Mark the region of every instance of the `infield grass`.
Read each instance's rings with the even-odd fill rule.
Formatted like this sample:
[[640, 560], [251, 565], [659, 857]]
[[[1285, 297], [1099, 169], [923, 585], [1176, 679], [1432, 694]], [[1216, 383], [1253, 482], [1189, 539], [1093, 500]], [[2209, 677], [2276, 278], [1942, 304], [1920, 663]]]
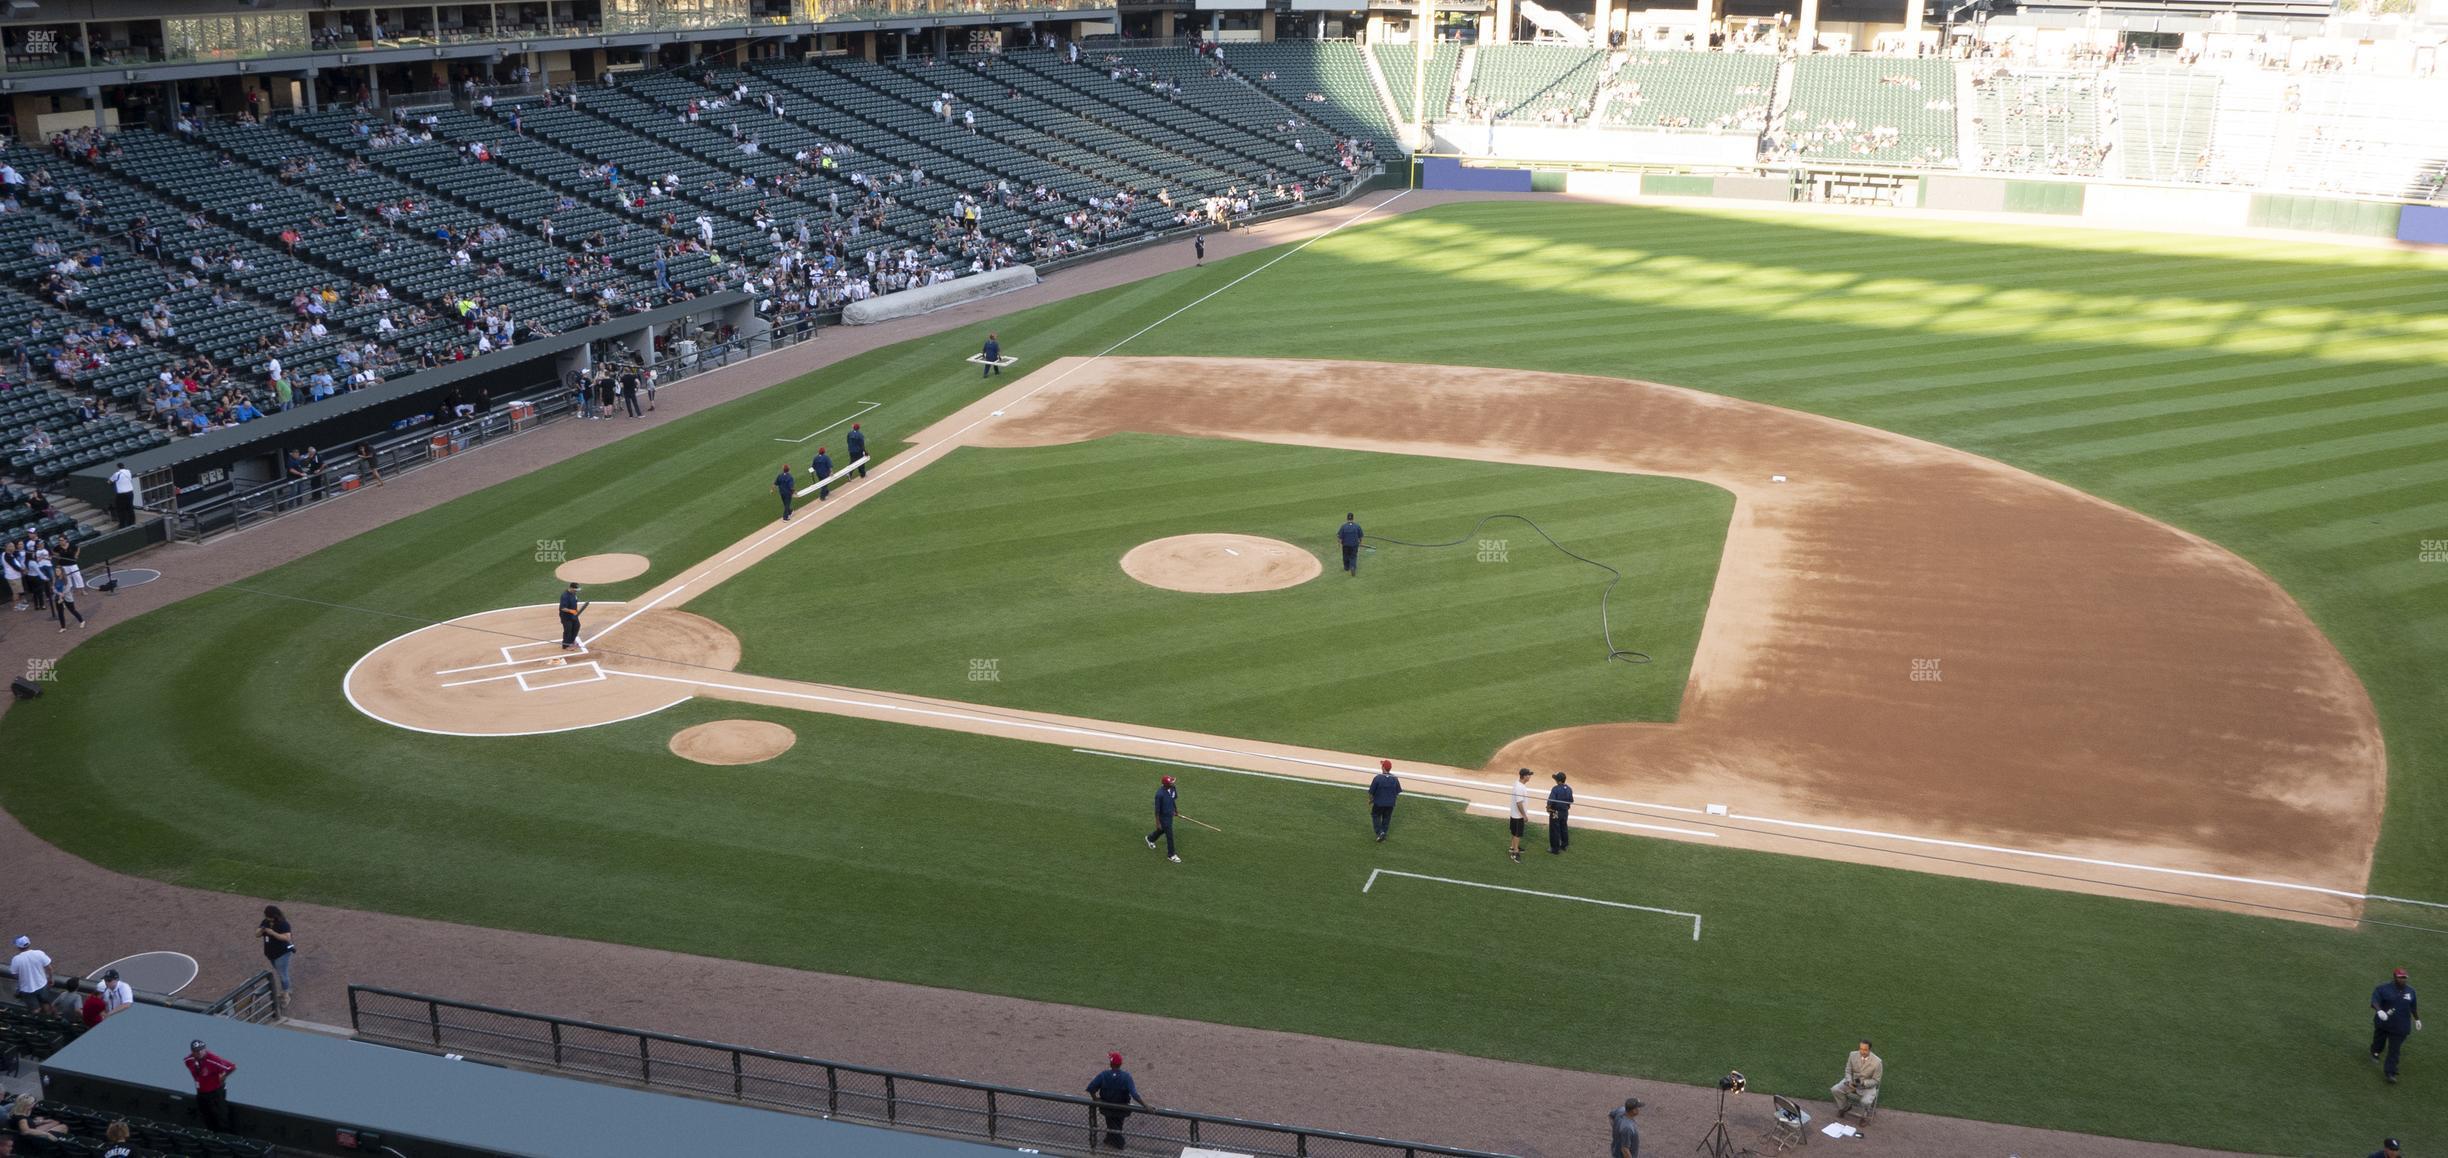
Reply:
[[[1551, 728], [1618, 720], [1671, 721], [1678, 708], [1734, 500], [1726, 491], [1691, 480], [1232, 441], [1121, 434], [1074, 446], [957, 450], [688, 606], [729, 626], [742, 638], [744, 671], [1477, 768], [1510, 740]], [[1241, 533], [1289, 541], [1320, 557], [1325, 573], [1291, 589], [1220, 596], [1157, 590], [1125, 575], [1121, 555], [1147, 540], [1192, 533]], [[1365, 554], [1357, 580], [1342, 574], [1333, 532], [1352, 507], [1373, 535], [1416, 542], [1463, 541], [1446, 548], [1384, 547]], [[1609, 570], [1569, 558], [1519, 521], [1478, 524], [1498, 511], [1526, 517], [1573, 551], [1623, 573], [1607, 604], [1617, 646], [1648, 651], [1651, 664], [1610, 663], [1600, 612]]]
[[[419, 621], [548, 597], [535, 541], [648, 554], [657, 571], [598, 593], [616, 599], [768, 521], [775, 445], [876, 400], [874, 449], [977, 396], [966, 355], [985, 328], [882, 351], [484, 492], [134, 623], [109, 625], [60, 663], [61, 686], [111, 689], [19, 705], [0, 726], [12, 763], [46, 775], [0, 777], [0, 800], [43, 836], [109, 866], [190, 884], [999, 992], [1687, 1081], [1743, 1065], [1766, 1088], [1817, 1096], [1855, 1033], [1876, 1034], [1892, 1066], [1892, 1106], [2273, 1153], [2366, 1153], [2377, 1135], [2448, 1120], [2448, 1072], [2418, 1036], [2403, 1086], [2383, 1087], [2363, 1056], [2364, 996], [2390, 965], [2443, 961], [2438, 913], [2383, 906], [2357, 931], [1592, 832], [1565, 861], [1521, 866], [1532, 887], [1707, 913], [1705, 940], [1610, 913], [1563, 916], [1412, 882], [1361, 898], [1367, 866], [1503, 881], [1497, 825], [1413, 802], [1383, 851], [1365, 841], [1356, 792], [1186, 771], [1192, 801], [1233, 821], [1230, 842], [1190, 833], [1185, 866], [1155, 864], [1137, 843], [1153, 769], [1037, 745], [694, 702], [641, 721], [560, 736], [482, 742], [408, 734], [357, 716], [337, 691], [348, 663]], [[1365, 357], [1641, 376], [1814, 411], [1945, 443], [2041, 472], [2210, 537], [2265, 568], [2305, 605], [2366, 681], [2384, 721], [2392, 780], [2376, 890], [2448, 900], [2448, 733], [2435, 699], [2448, 680], [2448, 563], [2423, 562], [2426, 540], [2448, 540], [2448, 264], [2436, 256], [2234, 239], [1511, 202], [1451, 207], [1337, 234], [1134, 341], [1122, 353]], [[994, 321], [1007, 349], [1033, 361], [1096, 352], [1257, 267], [1261, 254]], [[661, 746], [681, 725], [736, 714], [782, 719], [803, 737], [782, 761], [738, 770], [675, 765]], [[837, 630], [878, 651], [898, 643], [838, 615]], [[345, 835], [268, 845], [262, 831]]]

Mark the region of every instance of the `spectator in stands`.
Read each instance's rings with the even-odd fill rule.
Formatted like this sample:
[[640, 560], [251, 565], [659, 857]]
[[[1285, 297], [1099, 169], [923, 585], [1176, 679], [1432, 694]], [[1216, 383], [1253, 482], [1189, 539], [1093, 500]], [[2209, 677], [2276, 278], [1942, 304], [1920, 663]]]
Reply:
[[136, 483], [125, 461], [117, 462], [114, 472], [108, 477], [113, 490], [113, 516], [118, 527], [123, 528], [133, 525], [135, 521], [134, 510]]
[[107, 1125], [104, 1132], [106, 1147], [102, 1152], [100, 1158], [132, 1158], [133, 1151], [129, 1144], [131, 1129], [125, 1120], [114, 1120]]
[[96, 989], [104, 999], [106, 1016], [114, 1015], [136, 1003], [132, 987], [122, 979], [118, 969], [107, 969], [101, 976]]
[[40, 1015], [46, 1010], [47, 991], [51, 984], [50, 972], [53, 962], [47, 954], [35, 947], [28, 936], [19, 935], [14, 941], [15, 953], [10, 965], [18, 1001], [28, 1012]]
[[203, 1040], [193, 1040], [184, 1062], [197, 1087], [196, 1103], [198, 1112], [206, 1128], [219, 1132], [228, 1130], [226, 1083], [237, 1067], [231, 1062], [210, 1051]]
[[1108, 1068], [1095, 1076], [1086, 1088], [1086, 1093], [1101, 1105], [1100, 1112], [1106, 1124], [1105, 1146], [1117, 1150], [1128, 1148], [1123, 1126], [1132, 1113], [1125, 1107], [1135, 1104], [1143, 1108], [1148, 1107], [1137, 1090], [1133, 1078], [1123, 1067], [1123, 1055], [1109, 1052]]
[[7, 1133], [16, 1138], [37, 1138], [46, 1141], [60, 1141], [68, 1138], [69, 1130], [62, 1122], [35, 1115], [36, 1101], [34, 1094], [24, 1094], [17, 1097], [11, 1107], [7, 1122]]

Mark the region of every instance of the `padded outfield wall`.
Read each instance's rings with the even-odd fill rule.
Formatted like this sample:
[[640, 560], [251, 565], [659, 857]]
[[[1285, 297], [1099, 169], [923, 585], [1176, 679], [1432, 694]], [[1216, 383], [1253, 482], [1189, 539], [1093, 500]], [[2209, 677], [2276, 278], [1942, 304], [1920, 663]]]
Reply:
[[[1844, 170], [1848, 176], [1897, 182], [1896, 205], [1926, 209], [2081, 218], [2116, 225], [2192, 229], [2265, 228], [2448, 245], [2448, 205], [2409, 203], [2381, 199], [2256, 192], [2240, 189], [1929, 173]], [[1703, 198], [1750, 202], [1798, 200], [1811, 183], [1784, 169], [1736, 173], [1695, 173], [1594, 165], [1570, 160], [1517, 161], [1420, 155], [1413, 166], [1414, 187], [1428, 189], [1556, 191], [1611, 198], [1640, 197]]]

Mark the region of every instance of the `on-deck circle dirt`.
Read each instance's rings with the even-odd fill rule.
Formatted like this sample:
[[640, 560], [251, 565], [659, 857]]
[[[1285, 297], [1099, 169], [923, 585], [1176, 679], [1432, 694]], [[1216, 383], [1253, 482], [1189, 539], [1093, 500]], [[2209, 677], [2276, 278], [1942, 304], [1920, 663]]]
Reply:
[[730, 766], [758, 763], [783, 755], [796, 743], [796, 733], [786, 726], [768, 721], [734, 719], [707, 722], [687, 728], [675, 734], [669, 743], [670, 750], [678, 756], [701, 764]]
[[644, 574], [650, 565], [646, 556], [627, 553], [608, 553], [585, 556], [566, 561], [556, 568], [555, 577], [561, 581], [588, 584], [621, 582]]
[[1274, 590], [1295, 586], [1320, 576], [1323, 566], [1316, 556], [1282, 540], [1239, 534], [1188, 534], [1149, 541], [1133, 548], [1120, 559], [1121, 569], [1132, 578], [1151, 586], [1190, 593], [1225, 594]]

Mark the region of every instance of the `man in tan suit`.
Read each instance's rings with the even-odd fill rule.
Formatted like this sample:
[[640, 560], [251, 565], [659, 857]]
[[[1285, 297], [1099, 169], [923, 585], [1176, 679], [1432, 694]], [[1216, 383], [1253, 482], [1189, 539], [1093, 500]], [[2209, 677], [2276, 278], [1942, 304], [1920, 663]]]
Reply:
[[1839, 1120], [1848, 1112], [1860, 1114], [1865, 1120], [1875, 1106], [1883, 1076], [1883, 1061], [1872, 1050], [1872, 1043], [1866, 1039], [1859, 1042], [1857, 1050], [1846, 1055], [1844, 1079], [1830, 1089]]

